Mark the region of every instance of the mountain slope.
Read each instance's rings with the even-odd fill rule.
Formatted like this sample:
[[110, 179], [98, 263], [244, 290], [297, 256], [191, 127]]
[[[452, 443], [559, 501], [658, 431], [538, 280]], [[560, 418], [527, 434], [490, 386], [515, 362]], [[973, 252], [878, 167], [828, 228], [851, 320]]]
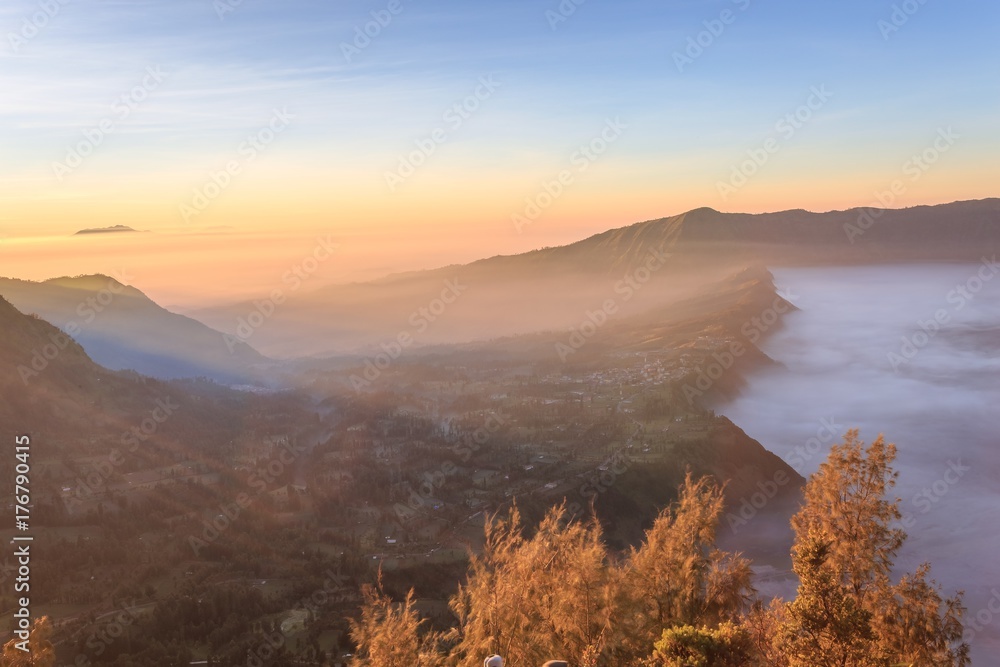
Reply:
[[499, 276], [509, 272], [535, 275], [580, 272], [610, 274], [633, 269], [653, 250], [674, 251], [673, 263], [683, 266], [705, 260], [700, 253], [732, 254], [786, 264], [805, 259], [831, 262], [871, 260], [883, 256], [901, 259], [978, 259], [982, 253], [1000, 249], [1000, 198], [898, 209], [859, 208], [819, 213], [799, 209], [765, 214], [724, 213], [705, 207], [674, 216], [645, 221], [606, 231], [567, 245], [513, 255], [490, 257], [464, 266], [398, 274], [374, 281], [370, 284], [389, 284], [412, 280], [433, 274], [448, 275], [460, 269], [468, 273]]
[[686, 213], [681, 243], [687, 246], [712, 245], [717, 252], [729, 246], [729, 250], [754, 249], [775, 263], [792, 263], [803, 260], [814, 262], [868, 261], [883, 258], [895, 261], [914, 261], [928, 259], [979, 260], [983, 252], [994, 253], [1000, 246], [1000, 198], [900, 209], [859, 208], [821, 213], [796, 210], [765, 214], [722, 213], [705, 208]]
[[[706, 208], [610, 230], [568, 245], [430, 270], [397, 274], [369, 282], [327, 287], [291, 298], [253, 334], [253, 345], [269, 354], [287, 356], [375, 351], [401, 336], [412, 339], [412, 346], [485, 339], [572, 327], [607, 298], [618, 298], [626, 316], [675, 300], [748, 265], [799, 265], [918, 261], [975, 261], [1000, 249], [1000, 198], [896, 210], [855, 209], [817, 214], [799, 210], [757, 215], [723, 213]], [[196, 312], [197, 318], [234, 335], [234, 323], [255, 309], [253, 302]], [[449, 286], [459, 285], [458, 294], [448, 293]]]
[[205, 376], [224, 383], [252, 382], [260, 377], [262, 368], [269, 361], [247, 344], [226, 338], [222, 334], [193, 319], [170, 312], [156, 304], [140, 291], [102, 274], [69, 278], [60, 278], [39, 282], [0, 278], [0, 294], [22, 312], [35, 313], [72, 335], [94, 360], [106, 367], [118, 370], [128, 369], [163, 379]]
[[121, 447], [125, 436], [135, 427], [142, 425], [159, 408], [149, 439], [151, 445], [158, 440], [178, 459], [191, 457], [195, 451], [216, 448], [230, 441], [242, 424], [242, 402], [251, 399], [235, 392], [214, 397], [193, 394], [187, 389], [128, 372], [115, 372], [102, 367], [91, 360], [82, 347], [54, 326], [39, 318], [23, 314], [5, 299], [0, 298], [0, 419], [5, 431], [30, 434], [41, 443], [46, 456], [60, 451], [105, 453], [114, 447]]

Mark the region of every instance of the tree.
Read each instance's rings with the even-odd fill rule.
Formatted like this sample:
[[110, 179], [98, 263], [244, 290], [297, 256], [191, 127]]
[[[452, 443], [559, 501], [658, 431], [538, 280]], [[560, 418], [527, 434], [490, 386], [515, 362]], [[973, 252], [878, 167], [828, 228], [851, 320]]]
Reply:
[[895, 523], [901, 518], [898, 498], [890, 500], [885, 495], [894, 486], [898, 473], [891, 468], [897, 451], [894, 444], [886, 444], [881, 434], [867, 449], [855, 429], [850, 431], [806, 484], [804, 505], [791, 521], [797, 538], [793, 550], [793, 566], [801, 581], [796, 600], [788, 605], [781, 635], [791, 665], [837, 665], [841, 667], [908, 664], [912, 663], [932, 667], [962, 667], [968, 664], [968, 646], [962, 642], [962, 593], [943, 600], [936, 584], [927, 580], [929, 565], [922, 565], [915, 574], [904, 575], [896, 585], [890, 581], [894, 558], [907, 536]]
[[749, 664], [771, 667], [788, 667], [788, 659], [781, 646], [780, 631], [787, 618], [785, 603], [779, 598], [774, 598], [766, 608], [761, 600], [756, 600], [741, 621], [740, 625], [747, 633], [753, 648], [751, 652], [755, 657], [755, 661]]
[[831, 563], [831, 542], [826, 534], [813, 531], [794, 546], [793, 554], [793, 568], [800, 581], [796, 599], [788, 605], [779, 645], [790, 667], [888, 667], [888, 661], [875, 655], [876, 644], [871, 625], [871, 615], [840, 581], [840, 571]]
[[713, 629], [706, 627], [697, 628], [689, 625], [678, 626], [663, 631], [661, 639], [654, 645], [654, 650], [649, 664], [653, 667], [745, 667], [752, 664], [753, 646], [748, 632], [730, 622], [726, 622]]
[[946, 667], [969, 664], [969, 645], [960, 642], [963, 635], [962, 619], [965, 610], [961, 603], [961, 595], [943, 601], [936, 583], [928, 580], [930, 566], [925, 563], [919, 567], [915, 573], [904, 575], [875, 615], [873, 620], [875, 631], [883, 640], [890, 653], [903, 663], [932, 667]]
[[352, 635], [360, 648], [358, 664], [385, 667], [408, 665], [478, 665], [484, 656], [500, 653], [508, 667], [529, 667], [557, 657], [585, 667], [641, 664], [660, 667], [966, 667], [969, 647], [962, 643], [962, 594], [944, 600], [926, 565], [893, 583], [893, 560], [907, 537], [899, 527], [899, 500], [886, 498], [898, 475], [892, 468], [896, 449], [880, 437], [867, 448], [851, 430], [806, 484], [803, 506], [791, 521], [796, 535], [791, 558], [800, 586], [792, 603], [776, 599], [767, 607], [754, 597], [749, 562], [738, 554], [723, 553], [715, 547], [716, 531], [724, 507], [723, 492], [711, 479], [685, 478], [677, 502], [660, 513], [640, 546], [620, 555], [608, 553], [598, 521], [572, 521], [564, 505], [552, 508], [529, 536], [515, 506], [506, 515], [487, 518], [483, 552], [471, 555], [468, 578], [449, 602], [459, 624], [447, 634], [423, 633], [410, 596], [397, 606], [379, 590], [367, 590], [361, 620], [352, 624]]
[[521, 534], [521, 517], [515, 505], [505, 517], [490, 516], [485, 523], [485, 542], [481, 555], [471, 554], [468, 581], [458, 591], [449, 604], [459, 620], [460, 641], [456, 650], [460, 658], [466, 658], [470, 664], [475, 664], [477, 656], [501, 653], [507, 657], [507, 664], [512, 665], [509, 649], [523, 630], [523, 620], [518, 613], [523, 606], [526, 592], [522, 587], [514, 585], [518, 576], [517, 556], [525, 541]]
[[351, 637], [358, 647], [358, 653], [354, 663], [368, 667], [433, 667], [441, 662], [435, 643], [439, 638], [436, 632], [421, 633], [422, 622], [414, 607], [412, 588], [402, 604], [396, 604], [383, 592], [380, 580], [378, 587], [366, 586], [363, 592], [362, 614], [360, 620], [350, 620]]
[[712, 480], [687, 478], [681, 488], [678, 503], [660, 513], [641, 547], [630, 551], [623, 560], [614, 561], [603, 542], [600, 524], [593, 518], [585, 522], [570, 521], [564, 506], [551, 509], [532, 537], [524, 538], [520, 515], [515, 508], [505, 518], [488, 520], [484, 552], [472, 556], [469, 579], [451, 603], [459, 622], [458, 656], [463, 664], [477, 664], [484, 654], [500, 653], [511, 667], [540, 664], [554, 656], [568, 657], [580, 664], [610, 663], [625, 664], [647, 658], [664, 629], [687, 624], [713, 627], [726, 620], [736, 620], [751, 598], [749, 562], [737, 555], [725, 554], [714, 547], [716, 529], [723, 510], [723, 492]]
[[831, 568], [842, 574], [842, 582], [851, 589], [856, 599], [873, 593], [888, 580], [894, 557], [907, 536], [901, 528], [892, 525], [901, 518], [898, 506], [899, 499], [888, 500], [885, 495], [895, 484], [898, 474], [890, 466], [896, 455], [895, 444], [886, 444], [881, 434], [866, 450], [856, 429], [847, 432], [843, 443], [832, 447], [829, 456], [807, 483], [803, 507], [792, 519], [792, 526], [797, 536], [803, 538], [814, 532], [828, 534], [830, 541], [827, 556]]
[[485, 546], [481, 555], [472, 555], [468, 580], [452, 600], [451, 606], [459, 620], [457, 654], [463, 664], [478, 664], [484, 655], [500, 653], [510, 667], [541, 664], [555, 655], [572, 655], [578, 663], [596, 662], [607, 649], [612, 628], [612, 606], [614, 571], [609, 565], [600, 527], [596, 520], [583, 523], [570, 521], [565, 504], [550, 510], [530, 540], [523, 537], [520, 515], [515, 507], [503, 518], [492, 517], [487, 523]]
[[561, 506], [544, 520], [531, 543], [534, 576], [530, 581], [530, 606], [534, 619], [543, 630], [540, 645], [549, 657], [561, 655], [575, 656], [577, 664], [593, 664], [604, 654], [612, 628], [614, 570], [610, 567], [600, 525], [595, 518], [585, 523], [569, 521], [565, 506]]
[[680, 489], [677, 503], [659, 514], [640, 549], [632, 549], [623, 577], [621, 606], [632, 628], [626, 659], [647, 655], [652, 645], [660, 636], [663, 629], [676, 625], [714, 625], [727, 620], [735, 620], [748, 605], [753, 594], [749, 561], [736, 554], [728, 554], [715, 549], [716, 530], [725, 505], [722, 491], [709, 477], [695, 481], [689, 473]]
[[52, 630], [51, 622], [48, 617], [44, 616], [34, 620], [27, 642], [28, 651], [24, 651], [17, 647], [22, 642], [16, 637], [8, 641], [4, 646], [0, 666], [5, 667], [52, 667], [56, 660], [55, 652], [51, 642]]

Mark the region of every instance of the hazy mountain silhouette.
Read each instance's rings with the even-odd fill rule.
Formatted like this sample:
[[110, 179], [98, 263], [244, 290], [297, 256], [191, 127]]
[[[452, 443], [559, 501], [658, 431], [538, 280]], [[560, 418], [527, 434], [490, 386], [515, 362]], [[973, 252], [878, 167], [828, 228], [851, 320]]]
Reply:
[[4, 278], [0, 279], [0, 294], [23, 312], [36, 314], [67, 332], [100, 364], [115, 370], [130, 369], [146, 375], [164, 379], [204, 376], [224, 383], [249, 382], [259, 377], [261, 368], [268, 361], [249, 345], [233, 340], [197, 321], [162, 308], [140, 291], [102, 274], [35, 282]]
[[116, 225], [112, 226], [99, 228], [86, 228], [78, 231], [73, 235], [98, 234], [128, 232], [136, 232], [139, 231], [125, 225]]
[[[803, 265], [917, 261], [976, 260], [996, 252], [1000, 243], [1000, 198], [894, 210], [858, 209], [820, 213], [795, 210], [765, 214], [728, 214], [705, 208], [607, 231], [568, 245], [429, 270], [396, 274], [375, 281], [332, 286], [297, 294], [271, 313], [260, 327], [246, 326], [255, 311], [272, 310], [265, 300], [197, 311], [192, 314], [214, 327], [247, 340], [268, 354], [288, 356], [363, 351], [402, 334], [411, 335], [414, 346], [485, 339], [574, 326], [607, 298], [617, 298], [623, 315], [636, 314], [693, 293], [699, 286], [722, 278], [748, 265]], [[648, 279], [627, 300], [619, 282], [631, 278]], [[460, 285], [462, 294], [444, 307], [438, 302], [449, 285]], [[646, 263], [661, 255], [670, 256], [646, 276]], [[434, 307], [433, 320], [420, 311]]]
[[229, 440], [242, 421], [241, 407], [232, 396], [193, 395], [194, 382], [187, 388], [145, 377], [130, 371], [112, 371], [95, 363], [79, 344], [52, 325], [38, 317], [23, 314], [5, 299], [0, 298], [0, 410], [0, 421], [17, 433], [31, 433], [49, 455], [66, 446], [79, 453], [83, 448], [102, 453], [121, 445], [123, 436], [150, 418], [157, 408], [155, 432], [165, 448], [176, 450], [174, 455], [180, 458], [190, 456], [189, 443], [197, 443], [199, 447], [211, 447]]

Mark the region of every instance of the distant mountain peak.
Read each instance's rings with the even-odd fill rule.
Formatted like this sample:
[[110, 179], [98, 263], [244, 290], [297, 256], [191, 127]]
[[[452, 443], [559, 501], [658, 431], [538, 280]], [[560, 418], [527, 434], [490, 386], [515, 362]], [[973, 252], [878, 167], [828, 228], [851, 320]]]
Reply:
[[0, 278], [0, 293], [16, 310], [33, 313], [72, 334], [95, 361], [112, 370], [132, 369], [145, 375], [166, 379], [193, 377], [209, 377], [219, 382], [244, 384], [257, 382], [261, 375], [258, 366], [269, 362], [242, 339], [224, 334], [188, 317], [167, 311], [136, 288], [123, 284], [119, 279], [98, 273], [53, 279], [37, 282]]
[[687, 216], [714, 215], [719, 215], [722, 213], [715, 209], [706, 206], [702, 206], [691, 210], [687, 212]]
[[88, 228], [80, 230], [74, 233], [74, 235], [96, 234], [128, 232], [139, 232], [136, 229], [121, 224], [112, 226], [99, 228]]
[[93, 274], [82, 274], [74, 276], [64, 276], [52, 278], [42, 281], [42, 284], [79, 289], [98, 291], [106, 289], [111, 289], [115, 291], [124, 290], [128, 290], [137, 294], [141, 294], [139, 291], [122, 282], [116, 278], [100, 273]]

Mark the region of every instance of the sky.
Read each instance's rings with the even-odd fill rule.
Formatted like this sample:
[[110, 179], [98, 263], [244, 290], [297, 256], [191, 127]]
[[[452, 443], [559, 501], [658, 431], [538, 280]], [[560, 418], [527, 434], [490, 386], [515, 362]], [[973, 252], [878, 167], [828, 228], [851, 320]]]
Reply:
[[[0, 10], [0, 274], [31, 279], [111, 270], [130, 263], [139, 286], [179, 302], [250, 293], [331, 234], [342, 252], [317, 273], [316, 283], [352, 280], [566, 243], [609, 228], [707, 206], [723, 211], [832, 210], [872, 204], [893, 180], [905, 176], [907, 187], [892, 207], [994, 197], [1000, 96], [995, 77], [1000, 51], [994, 35], [1000, 7], [984, 0], [690, 1], [514, 0], [486, 3], [428, 0], [345, 0], [270, 2], [255, 0], [7, 0]], [[149, 232], [126, 239], [69, 237], [75, 230], [121, 224]]]

